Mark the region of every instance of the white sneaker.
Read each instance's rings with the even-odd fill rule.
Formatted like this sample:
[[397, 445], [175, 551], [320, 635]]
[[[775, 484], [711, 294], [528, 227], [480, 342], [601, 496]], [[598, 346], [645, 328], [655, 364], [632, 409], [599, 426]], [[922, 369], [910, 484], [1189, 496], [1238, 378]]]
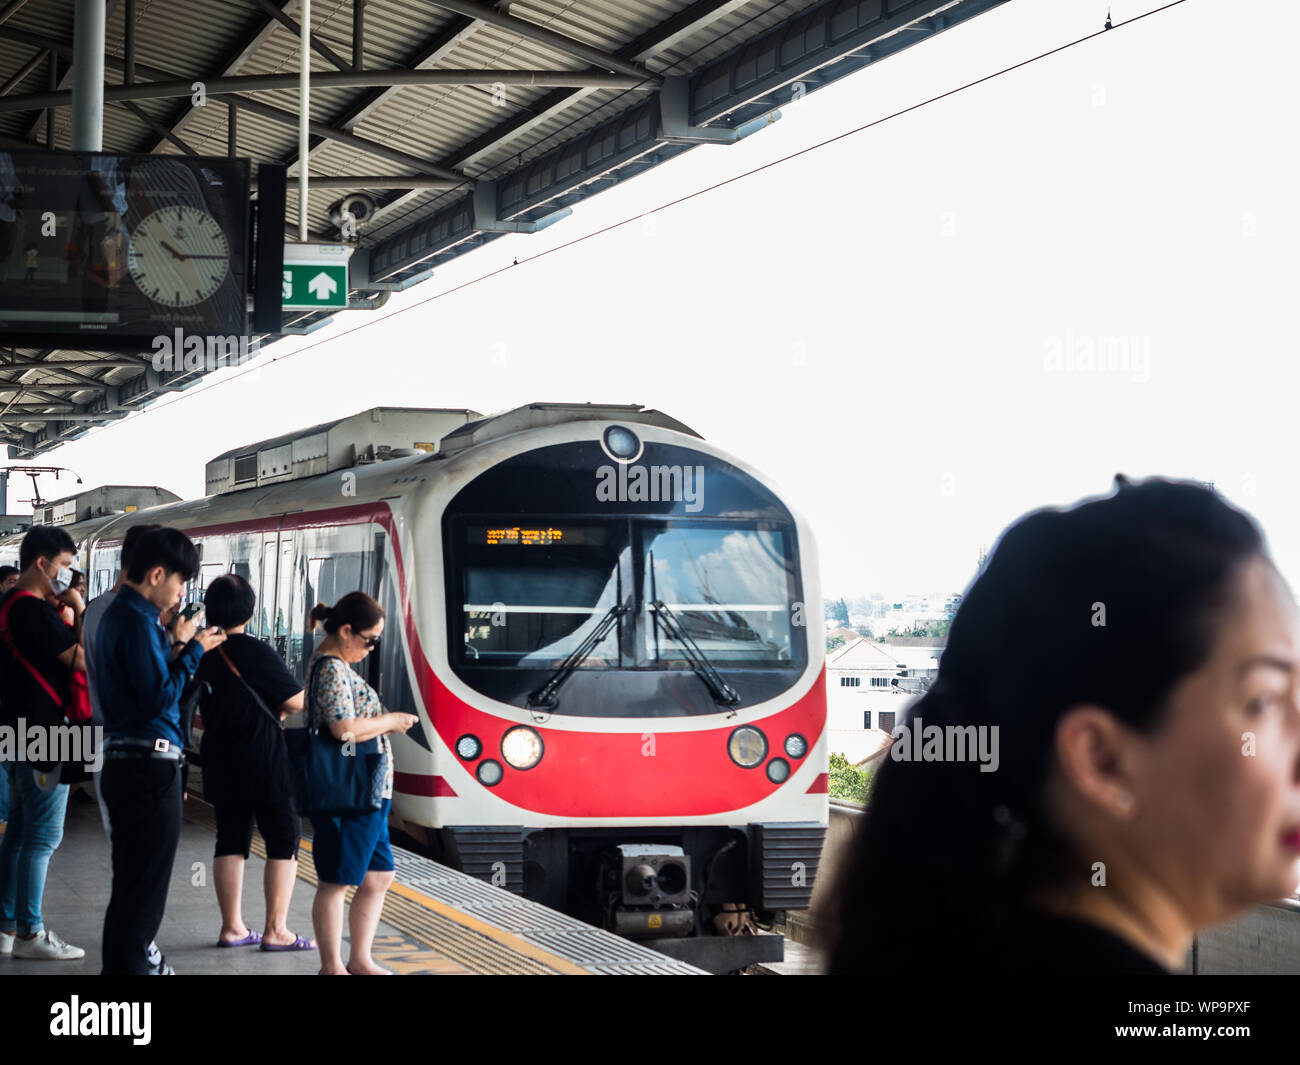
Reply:
[[73, 960], [85, 957], [84, 949], [66, 943], [50, 930], [46, 929], [31, 939], [16, 938], [13, 948], [14, 959], [49, 960]]
[[0, 932], [0, 956], [7, 956], [12, 955], [15, 938], [15, 934]]

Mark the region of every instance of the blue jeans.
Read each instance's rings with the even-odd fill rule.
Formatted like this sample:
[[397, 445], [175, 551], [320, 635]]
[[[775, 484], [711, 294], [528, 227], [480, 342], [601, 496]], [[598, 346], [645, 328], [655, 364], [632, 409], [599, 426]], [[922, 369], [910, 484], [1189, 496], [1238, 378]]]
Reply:
[[6, 763], [0, 770], [0, 821], [8, 821], [9, 799], [9, 779], [8, 766]]
[[0, 931], [28, 936], [44, 930], [41, 905], [50, 858], [62, 839], [69, 786], [61, 783], [50, 792], [44, 792], [37, 785], [35, 772], [25, 763], [4, 763], [4, 772], [9, 783], [11, 804], [6, 832], [0, 845]]

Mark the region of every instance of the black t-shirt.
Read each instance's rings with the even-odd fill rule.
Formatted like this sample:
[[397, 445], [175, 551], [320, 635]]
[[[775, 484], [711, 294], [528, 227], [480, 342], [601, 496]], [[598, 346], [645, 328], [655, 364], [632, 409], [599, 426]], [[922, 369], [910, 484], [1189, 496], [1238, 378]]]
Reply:
[[1000, 973], [1029, 976], [1118, 974], [1123, 975], [1170, 975], [1170, 971], [1118, 935], [1090, 922], [1052, 915], [1035, 908], [1026, 908], [1019, 911], [1005, 930], [999, 934], [997, 945], [988, 961]]
[[[64, 622], [55, 609], [42, 599], [20, 593], [16, 588], [8, 593], [4, 600], [14, 599], [8, 615], [14, 645], [66, 704], [69, 691], [70, 669], [57, 657], [78, 643], [74, 630]], [[11, 722], [22, 716], [31, 724], [56, 724], [62, 721], [64, 712], [25, 667], [6, 651], [1, 653], [6, 660], [4, 672], [5, 689], [3, 697], [5, 718]]]
[[[203, 700], [201, 708], [204, 732], [200, 748], [206, 797], [213, 802], [262, 802], [287, 798], [291, 790], [282, 729], [255, 701], [225, 663], [217, 648], [203, 656], [195, 677], [211, 684], [212, 694]], [[244, 680], [278, 718], [280, 706], [303, 688], [274, 649], [260, 640], [244, 634], [234, 634], [221, 645]]]

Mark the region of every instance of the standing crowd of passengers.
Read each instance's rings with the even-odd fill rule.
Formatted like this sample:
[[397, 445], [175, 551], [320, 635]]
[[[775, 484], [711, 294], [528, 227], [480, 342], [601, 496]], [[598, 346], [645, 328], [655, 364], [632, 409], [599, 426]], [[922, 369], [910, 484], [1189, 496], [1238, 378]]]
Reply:
[[[266, 952], [316, 950], [317, 943], [288, 927], [289, 908], [296, 876], [301, 827], [282, 724], [300, 711], [341, 741], [379, 738], [384, 761], [383, 807], [371, 815], [313, 820], [317, 894], [311, 911], [324, 974], [382, 974], [370, 953], [385, 894], [394, 874], [387, 822], [394, 772], [388, 734], [408, 731], [416, 717], [384, 710], [374, 690], [352, 668], [376, 648], [385, 620], [377, 601], [358, 591], [312, 609], [311, 626], [323, 625], [324, 636], [308, 668], [308, 692], [269, 645], [245, 632], [257, 606], [252, 585], [235, 573], [213, 579], [203, 598], [204, 626], [196, 624], [197, 605], [182, 610], [188, 584], [199, 576], [199, 551], [182, 531], [139, 523], [125, 531], [117, 583], [86, 605], [84, 578], [72, 568], [77, 546], [64, 529], [36, 525], [23, 537], [18, 567], [0, 567], [0, 722], [14, 729], [84, 724], [103, 728], [102, 765], [91, 777], [109, 847], [112, 881], [102, 932], [102, 974], [170, 975], [174, 972], [157, 945], [181, 829], [187, 730], [181, 709], [182, 694], [194, 680], [202, 694], [204, 792], [217, 820], [213, 881], [221, 919], [216, 948], [255, 946]], [[6, 760], [0, 785], [0, 822], [8, 822], [0, 849], [0, 955], [53, 961], [82, 959], [86, 950], [66, 941], [44, 924], [42, 906], [49, 863], [61, 840], [73, 769], [68, 763]], [[243, 922], [243, 867], [249, 855], [254, 823], [265, 841], [265, 922], [260, 933]], [[343, 902], [348, 885], [358, 889], [350, 909], [349, 957], [342, 956]]]
[[[962, 600], [933, 684], [909, 709], [905, 723], [990, 732], [1001, 746], [997, 771], [969, 759], [885, 758], [823, 916], [831, 973], [1166, 974], [1182, 970], [1196, 932], [1296, 890], [1300, 864], [1300, 632], [1295, 601], [1251, 519], [1202, 486], [1154, 479], [1135, 485], [1119, 478], [1114, 494], [1070, 508], [1038, 510], [1010, 526]], [[312, 818], [317, 889], [311, 915], [324, 974], [381, 974], [370, 952], [383, 900], [395, 873], [387, 823], [394, 778], [390, 735], [411, 729], [415, 716], [388, 712], [355, 669], [382, 638], [384, 611], [360, 591], [312, 608], [309, 626], [325, 630], [302, 687], [273, 650], [245, 632], [257, 604], [250, 584], [234, 574], [214, 579], [206, 591], [207, 626], [199, 628], [181, 602], [199, 569], [197, 548], [177, 529], [137, 525], [125, 534], [119, 583], [85, 608], [73, 582], [74, 543], [63, 529], [34, 526], [23, 539], [18, 570], [0, 576], [0, 703], [6, 723], [58, 724], [93, 714], [108, 738], [97, 786], [111, 843], [112, 889], [103, 929], [103, 973], [171, 973], [154, 941], [161, 925], [181, 823], [184, 728], [178, 701], [192, 676], [211, 688], [203, 709], [205, 790], [217, 813], [215, 888], [222, 917], [217, 947], [259, 946], [264, 951], [318, 949], [288, 925], [300, 827], [281, 723], [294, 713], [343, 742], [378, 740], [383, 762], [382, 808], [370, 814]], [[27, 959], [76, 959], [85, 955], [44, 925], [42, 899], [50, 857], [61, 840], [68, 790], [55, 763], [5, 762], [8, 829], [0, 846], [0, 952]], [[266, 920], [258, 933], [242, 915], [243, 871], [255, 822], [266, 842]], [[358, 887], [349, 912], [350, 950], [343, 958], [344, 892]], [[903, 904], [924, 920], [881, 920]], [[1005, 674], [1006, 650], [1019, 647], [1015, 677]]]

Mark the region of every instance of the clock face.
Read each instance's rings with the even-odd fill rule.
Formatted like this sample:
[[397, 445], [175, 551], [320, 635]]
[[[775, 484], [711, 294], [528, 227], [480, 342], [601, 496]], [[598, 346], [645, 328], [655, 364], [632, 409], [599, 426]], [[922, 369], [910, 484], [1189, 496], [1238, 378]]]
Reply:
[[173, 307], [190, 306], [211, 298], [222, 284], [230, 270], [229, 242], [216, 219], [202, 209], [184, 205], [164, 207], [146, 216], [131, 233], [128, 260], [129, 270], [139, 290], [156, 303]]

